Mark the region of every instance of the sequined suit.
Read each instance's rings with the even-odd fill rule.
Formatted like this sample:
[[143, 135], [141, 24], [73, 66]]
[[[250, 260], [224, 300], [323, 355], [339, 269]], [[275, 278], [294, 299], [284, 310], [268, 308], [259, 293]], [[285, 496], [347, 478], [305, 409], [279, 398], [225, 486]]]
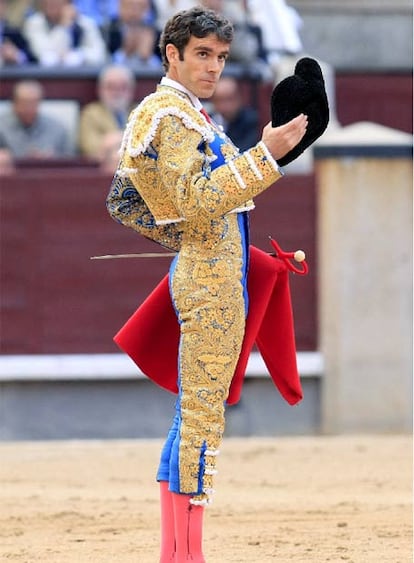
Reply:
[[120, 163], [107, 200], [109, 212], [117, 220], [178, 253], [170, 267], [170, 293], [180, 323], [179, 372], [179, 390], [174, 421], [161, 456], [158, 480], [168, 480], [171, 491], [193, 495], [192, 503], [206, 504], [211, 494], [217, 454], [223, 434], [225, 401], [239, 355], [243, 338], [248, 301], [246, 282], [248, 263], [248, 211], [253, 208], [252, 198], [274, 183], [282, 174], [262, 141], [242, 154], [214, 125], [209, 124], [184, 93], [168, 86], [159, 85], [156, 92], [147, 97], [131, 114], [122, 143]]

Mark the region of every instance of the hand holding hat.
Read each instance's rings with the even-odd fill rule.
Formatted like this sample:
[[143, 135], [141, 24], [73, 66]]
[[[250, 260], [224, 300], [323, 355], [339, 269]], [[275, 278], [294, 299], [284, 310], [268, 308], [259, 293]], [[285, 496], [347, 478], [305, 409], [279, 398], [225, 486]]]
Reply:
[[296, 64], [294, 74], [286, 78], [276, 85], [271, 96], [271, 110], [272, 126], [276, 127], [286, 123], [300, 114], [308, 115], [308, 124], [306, 133], [300, 142], [284, 156], [277, 160], [279, 166], [285, 166], [295, 159], [318, 138], [323, 134], [327, 127], [329, 120], [329, 108], [322, 71], [316, 60], [307, 57], [299, 60]]

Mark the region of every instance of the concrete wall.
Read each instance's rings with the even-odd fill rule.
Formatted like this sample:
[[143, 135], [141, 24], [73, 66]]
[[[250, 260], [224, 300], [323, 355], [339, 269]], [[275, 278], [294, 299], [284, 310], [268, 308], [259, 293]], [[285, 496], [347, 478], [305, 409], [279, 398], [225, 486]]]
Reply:
[[321, 405], [322, 429], [327, 432], [368, 431], [410, 431], [412, 424], [412, 383], [413, 367], [412, 344], [412, 136], [370, 123], [361, 123], [338, 131], [319, 144], [317, 152], [319, 282], [319, 340], [325, 366]]
[[330, 64], [337, 70], [350, 69], [371, 70], [392, 70], [412, 68], [412, 2], [408, 0], [288, 0], [288, 4], [295, 8], [303, 19], [303, 27], [300, 33], [306, 52]]
[[[0, 356], [0, 440], [98, 439], [141, 438], [165, 438], [174, 413], [175, 396], [158, 387], [138, 372], [136, 367], [127, 356], [119, 354], [35, 356]], [[289, 406], [281, 397], [266, 372], [266, 368], [256, 353], [251, 355], [241, 401], [237, 405], [227, 408], [226, 436], [261, 436], [307, 434], [317, 434], [320, 430], [320, 382], [323, 369], [320, 356], [314, 353], [300, 353], [298, 359], [305, 399], [295, 407]]]

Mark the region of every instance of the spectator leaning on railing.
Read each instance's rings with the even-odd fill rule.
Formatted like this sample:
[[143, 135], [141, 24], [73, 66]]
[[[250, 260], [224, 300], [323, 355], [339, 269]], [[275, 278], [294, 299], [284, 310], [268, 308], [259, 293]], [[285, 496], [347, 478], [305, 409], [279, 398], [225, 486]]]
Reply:
[[23, 27], [23, 31], [35, 56], [42, 66], [58, 66], [102, 65], [105, 61], [107, 56], [103, 39], [98, 26], [91, 18], [77, 12], [76, 8], [70, 0], [39, 0], [39, 9], [25, 20]]

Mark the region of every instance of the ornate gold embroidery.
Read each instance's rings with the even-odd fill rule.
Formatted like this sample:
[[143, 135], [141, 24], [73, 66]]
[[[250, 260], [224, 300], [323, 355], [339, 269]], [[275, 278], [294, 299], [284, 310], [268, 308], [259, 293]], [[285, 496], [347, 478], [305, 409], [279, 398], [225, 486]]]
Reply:
[[[247, 153], [238, 154], [238, 150], [229, 142], [224, 144], [221, 149], [227, 162], [211, 172], [210, 165], [213, 154], [208, 146], [214, 135], [199, 112], [193, 107], [187, 97], [167, 87], [159, 87], [157, 92], [146, 98], [131, 114], [123, 142], [118, 175], [128, 178], [143, 199], [158, 225], [182, 221], [203, 221], [218, 217], [242, 206], [278, 179], [281, 175], [270, 156], [260, 143]], [[124, 221], [124, 215], [117, 212], [128, 196], [117, 198], [111, 191], [108, 197], [108, 208], [114, 217], [134, 228], [136, 221]], [[257, 177], [258, 169], [263, 179]], [[255, 165], [252, 170], [252, 160]]]
[[107, 201], [108, 212], [118, 221], [125, 225], [134, 229], [144, 236], [155, 241], [171, 250], [178, 251], [181, 246], [181, 234], [180, 223], [174, 223], [163, 225], [156, 225], [154, 218], [144, 200], [128, 178], [122, 177], [115, 175]]
[[[178, 258], [172, 281], [173, 298], [181, 321], [180, 371], [181, 377], [181, 436], [179, 457], [180, 487], [182, 492], [193, 493], [198, 489], [200, 467], [202, 467], [201, 452], [205, 447], [210, 452], [218, 449], [222, 439], [224, 428], [224, 404], [240, 351], [245, 323], [242, 277], [242, 247], [236, 214], [229, 214], [219, 220], [212, 230], [206, 225], [200, 225], [198, 229], [193, 225], [189, 233], [184, 225], [183, 246]], [[205, 500], [213, 484], [216, 456], [204, 454], [204, 471], [202, 477], [202, 487], [205, 492], [195, 497], [196, 502]], [[221, 234], [209, 240], [214, 248], [204, 247], [204, 237], [210, 232]], [[187, 245], [187, 236], [191, 236], [191, 242]]]

